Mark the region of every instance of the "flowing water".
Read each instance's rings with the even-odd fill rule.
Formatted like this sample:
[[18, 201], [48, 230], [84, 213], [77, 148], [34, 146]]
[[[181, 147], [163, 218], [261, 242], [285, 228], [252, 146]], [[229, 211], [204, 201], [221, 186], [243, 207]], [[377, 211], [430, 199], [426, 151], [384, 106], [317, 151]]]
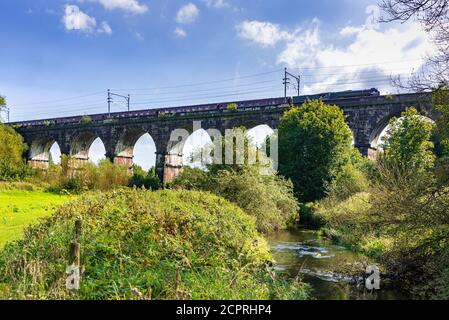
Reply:
[[335, 271], [354, 263], [360, 262], [361, 258], [359, 255], [342, 247], [331, 244], [330, 242], [319, 237], [316, 231], [302, 229], [291, 231], [284, 231], [268, 236], [268, 241], [272, 249], [272, 252], [276, 262], [275, 269], [296, 278], [299, 273], [303, 281], [311, 285], [313, 290], [313, 297], [320, 300], [347, 300], [360, 299], [367, 300], [380, 299], [384, 300], [397, 299], [406, 299], [407, 297], [395, 290], [387, 288], [381, 284], [381, 290], [372, 292], [365, 289], [362, 281], [357, 284], [354, 278]]

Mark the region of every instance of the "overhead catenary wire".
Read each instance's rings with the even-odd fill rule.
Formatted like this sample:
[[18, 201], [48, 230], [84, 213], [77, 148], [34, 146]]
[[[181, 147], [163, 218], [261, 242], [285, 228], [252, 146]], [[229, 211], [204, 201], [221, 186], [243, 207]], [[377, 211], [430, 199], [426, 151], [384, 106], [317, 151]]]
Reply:
[[[182, 105], [187, 105], [192, 103], [195, 101], [200, 101], [207, 99], [209, 100], [203, 103], [216, 103], [213, 99], [228, 97], [234, 97], [252, 95], [263, 93], [266, 95], [274, 94], [275, 92], [279, 92], [279, 88], [272, 87], [274, 90], [267, 91], [268, 88], [261, 90], [234, 92], [225, 95], [203, 96], [187, 96], [177, 99], [158, 100], [141, 102], [134, 103], [133, 105], [147, 105], [152, 108], [159, 107], [162, 103], [164, 107], [168, 107], [167, 104], [170, 103], [185, 101]], [[37, 116], [50, 114], [55, 115], [65, 115], [69, 113], [85, 113], [91, 110], [98, 110], [98, 113], [102, 113], [100, 110], [100, 106], [104, 106], [104, 104], [98, 104], [96, 105], [92, 105], [79, 109], [74, 109], [54, 112], [50, 111], [45, 113], [33, 113], [33, 116]], [[334, 87], [345, 86], [352, 84], [365, 84], [365, 82], [356, 81], [354, 82], [346, 82], [340, 83], [324, 84], [317, 82], [315, 83], [327, 88], [330, 86]], [[384, 79], [385, 80], [380, 79], [371, 81], [370, 84], [374, 85], [378, 85], [390, 83], [390, 80]], [[26, 116], [26, 114], [18, 114], [14, 116]], [[305, 84], [313, 84], [311, 81]], [[280, 92], [277, 96], [281, 96]]]

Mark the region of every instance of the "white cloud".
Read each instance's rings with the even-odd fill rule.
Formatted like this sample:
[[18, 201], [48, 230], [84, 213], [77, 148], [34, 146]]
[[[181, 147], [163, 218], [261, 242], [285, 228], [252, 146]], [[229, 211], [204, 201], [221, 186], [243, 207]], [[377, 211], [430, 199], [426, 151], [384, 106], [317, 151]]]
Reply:
[[230, 6], [228, 2], [225, 0], [202, 0], [208, 7], [221, 8], [226, 8]]
[[298, 29], [291, 31], [271, 22], [246, 21], [237, 26], [238, 36], [262, 47], [272, 47], [277, 44], [282, 46], [276, 57], [276, 63], [291, 68], [299, 68], [299, 72], [308, 75], [303, 81], [303, 93], [313, 93], [363, 88], [374, 86], [384, 92], [394, 90], [389, 81], [391, 75], [409, 75], [423, 66], [425, 56], [432, 52], [433, 48], [429, 38], [418, 23], [409, 23], [402, 25], [387, 25], [382, 29], [370, 19], [362, 26], [348, 26], [336, 31], [334, 38], [323, 40], [319, 21], [315, 19], [306, 29]]
[[190, 24], [194, 22], [197, 18], [199, 14], [199, 9], [192, 3], [188, 3], [180, 8], [176, 16], [176, 21], [181, 24]]
[[95, 18], [88, 15], [80, 10], [78, 6], [72, 5], [66, 5], [65, 10], [65, 15], [63, 16], [63, 20], [66, 30], [77, 30], [85, 32], [91, 32], [95, 30], [97, 24]]
[[112, 34], [112, 29], [106, 21], [102, 21], [98, 29], [97, 28], [97, 23], [95, 18], [90, 16], [82, 11], [77, 6], [73, 5], [66, 5], [65, 9], [65, 13], [62, 20], [66, 29], [70, 31], [75, 30], [82, 32], [90, 33], [95, 32], [107, 34], [109, 35]]
[[112, 30], [108, 23], [105, 21], [104, 20], [101, 24], [99, 30], [98, 28], [98, 32], [103, 33], [105, 33], [109, 35], [112, 34]]
[[187, 32], [181, 28], [177, 27], [174, 31], [175, 35], [181, 38], [185, 38], [187, 36]]
[[240, 24], [237, 27], [238, 34], [241, 38], [249, 40], [254, 43], [258, 44], [264, 47], [272, 46], [276, 45], [279, 41], [291, 39], [294, 35], [286, 31], [282, 31], [279, 25], [268, 22], [252, 21], [245, 21]]
[[137, 0], [91, 0], [99, 3], [109, 10], [120, 9], [131, 12], [139, 14], [142, 14], [148, 11], [148, 6], [142, 4]]

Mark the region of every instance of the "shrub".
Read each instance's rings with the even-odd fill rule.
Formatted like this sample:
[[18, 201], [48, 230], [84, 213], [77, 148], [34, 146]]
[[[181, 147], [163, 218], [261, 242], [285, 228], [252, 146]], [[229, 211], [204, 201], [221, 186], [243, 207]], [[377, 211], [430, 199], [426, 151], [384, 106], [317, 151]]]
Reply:
[[264, 233], [287, 228], [287, 223], [292, 217], [298, 218], [298, 205], [294, 197], [292, 184], [280, 177], [272, 175], [261, 175], [257, 166], [234, 166], [226, 168], [222, 166], [216, 167], [211, 167], [209, 172], [205, 172], [198, 169], [185, 168], [184, 172], [174, 181], [173, 187], [181, 187], [193, 190], [202, 190], [209, 191], [222, 197], [236, 204], [246, 212], [256, 218], [257, 227], [259, 231]]
[[358, 169], [352, 164], [346, 164], [337, 175], [334, 181], [332, 181], [329, 191], [330, 196], [335, 198], [339, 200], [343, 200], [347, 199], [355, 194], [363, 192], [367, 190], [369, 186], [369, 182], [365, 175], [362, 171]]
[[27, 170], [23, 155], [26, 150], [26, 146], [21, 136], [12, 128], [0, 123], [0, 180], [15, 180], [23, 177], [27, 174]]
[[231, 103], [227, 105], [227, 110], [232, 111], [234, 111], [238, 110], [238, 105], [235, 103]]
[[151, 168], [148, 172], [146, 172], [140, 167], [134, 164], [133, 169], [133, 176], [131, 177], [129, 185], [132, 187], [142, 188], [143, 187], [148, 190], [156, 190], [160, 189], [161, 185], [159, 178], [156, 173], [155, 168]]
[[107, 159], [103, 160], [97, 165], [90, 162], [77, 167], [68, 156], [62, 156], [60, 165], [51, 164], [48, 170], [41, 172], [37, 172], [37, 176], [42, 180], [47, 181], [49, 185], [48, 190], [52, 192], [59, 192], [79, 193], [90, 190], [109, 190], [123, 186], [128, 186], [130, 179], [127, 167], [113, 163]]
[[[257, 233], [254, 220], [236, 206], [221, 198], [207, 193], [169, 190], [154, 192], [125, 189], [106, 193], [90, 194], [63, 206], [51, 217], [28, 229], [23, 240], [7, 244], [0, 254], [0, 298], [69, 299], [270, 299], [307, 297], [307, 287], [299, 283], [280, 280], [266, 268], [266, 264], [271, 258], [267, 244]], [[81, 262], [84, 270], [79, 291], [74, 293], [66, 292], [65, 285], [68, 247], [74, 236], [74, 223], [79, 218], [83, 224], [83, 232], [81, 240]]]

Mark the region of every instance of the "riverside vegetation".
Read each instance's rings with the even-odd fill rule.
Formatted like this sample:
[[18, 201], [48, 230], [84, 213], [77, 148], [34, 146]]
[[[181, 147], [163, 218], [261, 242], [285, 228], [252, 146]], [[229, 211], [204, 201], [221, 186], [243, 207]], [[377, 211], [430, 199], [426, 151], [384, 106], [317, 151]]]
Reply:
[[[334, 119], [343, 117], [337, 107], [323, 106], [317, 111], [318, 102], [309, 103], [308, 107], [290, 111], [284, 115], [280, 131], [281, 143], [288, 144], [293, 137], [310, 135], [312, 140], [318, 135], [325, 136], [332, 141], [341, 143], [335, 146], [324, 144], [328, 149], [316, 148], [306, 142], [300, 142], [297, 148], [309, 157], [283, 158], [288, 164], [281, 165], [281, 171], [289, 175], [290, 165], [307, 168], [318, 156], [323, 169], [300, 178], [311, 182], [306, 184], [292, 176], [298, 196], [302, 198], [301, 213], [302, 221], [321, 228], [323, 235], [364, 254], [382, 266], [383, 273], [395, 280], [395, 285], [416, 298], [431, 299], [449, 299], [449, 293], [449, 192], [449, 110], [447, 89], [441, 88], [434, 93], [434, 109], [441, 115], [435, 124], [420, 116], [414, 108], [407, 109], [400, 118], [391, 120], [389, 129], [376, 162], [369, 162], [353, 154], [345, 130], [333, 130]], [[310, 184], [316, 190], [324, 192], [326, 196], [313, 199], [307, 191]], [[324, 121], [323, 112], [334, 114]], [[333, 155], [323, 159], [323, 155], [326, 151]], [[291, 138], [292, 129], [300, 132]], [[321, 115], [320, 120], [312, 114]], [[318, 125], [310, 125], [314, 120]]]
[[[8, 202], [8, 209], [17, 198], [44, 199], [46, 208], [38, 204], [18, 209], [28, 211], [30, 222], [37, 223], [25, 229], [23, 238], [18, 240], [16, 235], [3, 240], [8, 243], [0, 250], [0, 299], [307, 299], [311, 297], [310, 287], [299, 279], [291, 279], [275, 273], [271, 266], [273, 261], [269, 248], [259, 230], [286, 228], [288, 220], [297, 213], [297, 206], [290, 185], [276, 177], [264, 178], [251, 168], [242, 168], [240, 172], [232, 172], [213, 181], [231, 187], [230, 181], [246, 177], [258, 182], [260, 189], [243, 193], [243, 186], [234, 192], [221, 190], [220, 196], [204, 191], [174, 190], [184, 188], [173, 184], [172, 189], [162, 190], [154, 171], [145, 172], [134, 166], [132, 176], [128, 177], [128, 169], [105, 160], [96, 165], [88, 164], [73, 173], [69, 158], [62, 157], [61, 165], [51, 164], [47, 171], [29, 170], [22, 158], [15, 163], [9, 162], [7, 153], [0, 153], [0, 161], [6, 161], [8, 168], [3, 178], [3, 189], [0, 193]], [[82, 220], [83, 230], [81, 258], [83, 269], [81, 290], [75, 293], [65, 290], [65, 283], [69, 244], [74, 238], [74, 220]], [[267, 208], [259, 207], [254, 213], [247, 202], [246, 208], [240, 208], [237, 203], [246, 197], [248, 201], [261, 190], [263, 181], [270, 183], [269, 191], [284, 197], [278, 203], [273, 196], [264, 202]], [[25, 149], [22, 138], [12, 130], [0, 124], [1, 128], [21, 143], [9, 145], [22, 155]], [[71, 200], [54, 211], [49, 200], [61, 196], [68, 201], [67, 195], [73, 195]], [[17, 235], [23, 231], [24, 223], [18, 227]], [[270, 213], [269, 207], [278, 208]], [[45, 217], [38, 222], [36, 217]], [[229, 201], [221, 197], [228, 195]], [[232, 192], [240, 195], [232, 197]]]
[[[375, 162], [365, 159], [351, 144], [351, 133], [341, 109], [316, 101], [309, 101], [286, 112], [281, 119], [279, 131], [279, 175], [261, 176], [257, 166], [247, 164], [227, 167], [210, 165], [204, 170], [187, 168], [165, 191], [120, 189], [121, 185], [156, 190], [160, 187], [153, 172], [145, 173], [137, 168], [131, 180], [127, 175], [127, 169], [105, 161], [98, 166], [88, 165], [75, 175], [69, 173], [69, 158], [46, 172], [30, 173], [22, 162], [14, 163], [6, 161], [10, 180], [18, 179], [38, 182], [51, 192], [82, 194], [81, 198], [62, 207], [52, 216], [26, 231], [24, 239], [7, 244], [0, 254], [0, 282], [4, 298], [94, 298], [103, 299], [154, 298], [158, 299], [183, 298], [310, 298], [310, 288], [299, 279], [284, 279], [269, 268], [271, 257], [261, 234], [293, 226], [299, 211], [301, 223], [321, 229], [322, 235], [363, 254], [381, 266], [382, 272], [396, 281], [395, 285], [418, 298], [448, 299], [449, 295], [448, 281], [449, 251], [449, 100], [444, 87], [434, 93], [434, 108], [441, 115], [435, 125], [420, 117], [414, 108], [409, 108], [400, 119], [391, 119], [389, 133]], [[84, 288], [75, 296], [61, 290], [67, 247], [73, 233], [74, 219], [81, 219], [86, 224], [85, 243], [83, 250]]]

